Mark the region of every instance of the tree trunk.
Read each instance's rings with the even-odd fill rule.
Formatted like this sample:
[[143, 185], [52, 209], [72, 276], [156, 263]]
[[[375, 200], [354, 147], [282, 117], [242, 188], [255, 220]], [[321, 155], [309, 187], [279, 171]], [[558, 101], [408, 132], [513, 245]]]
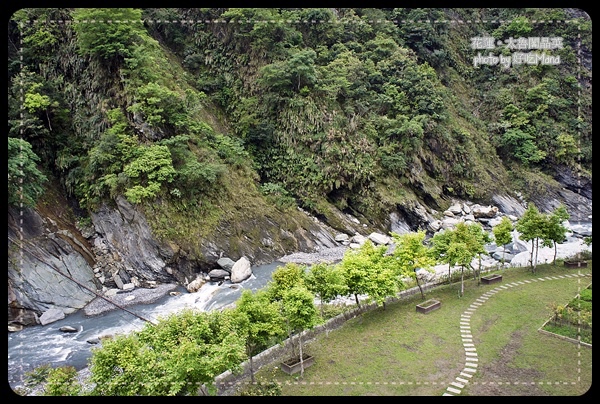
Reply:
[[255, 381], [253, 363], [253, 357], [249, 348], [247, 348], [247, 353], [249, 358], [250, 372], [251, 378], [251, 382], [254, 384]]
[[461, 291], [460, 296], [462, 297], [464, 294], [464, 266], [461, 266]]
[[420, 284], [418, 275], [416, 270], [414, 270], [417, 284], [421, 294], [422, 298], [424, 299], [424, 293]]
[[557, 244], [558, 243], [554, 242], [554, 250], [553, 265], [556, 265], [557, 249]]
[[357, 294], [356, 293], [354, 294], [356, 303], [359, 308], [361, 307], [359, 301]]
[[300, 360], [300, 364], [301, 370], [300, 375], [302, 378], [304, 370], [303, 362], [303, 358], [302, 341], [300, 337], [299, 338], [299, 346]]
[[532, 239], [531, 242], [532, 242], [530, 258], [530, 264], [532, 272], [535, 272], [535, 269], [533, 265], [534, 249], [534, 239]]
[[535, 259], [533, 268], [533, 272], [535, 273], [537, 264], [538, 255], [539, 245], [539, 241], [537, 237], [535, 240]]

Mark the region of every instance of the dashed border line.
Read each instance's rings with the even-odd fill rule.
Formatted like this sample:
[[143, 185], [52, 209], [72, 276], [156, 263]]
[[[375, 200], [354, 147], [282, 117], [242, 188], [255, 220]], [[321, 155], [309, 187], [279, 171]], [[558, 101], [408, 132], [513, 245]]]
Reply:
[[[158, 19], [120, 20], [48, 20], [48, 22], [68, 25], [72, 23], [102, 23], [113, 24], [148, 23], [183, 24], [244, 24], [269, 23], [274, 24], [278, 23], [297, 24], [378, 24], [387, 22], [391, 22], [395, 24], [461, 24], [465, 25], [483, 23], [499, 24], [512, 22], [514, 20], [480, 20], [476, 19], [472, 20], [421, 20], [389, 19], [365, 20], [358, 18], [357, 19], [347, 20], [338, 19], [334, 20], [312, 20], [272, 19], [268, 20], [252, 19], [239, 20], [233, 19], [229, 20], [219, 19], [162, 20]], [[529, 23], [536, 24], [555, 24], [553, 23], [576, 24], [581, 23], [580, 19], [567, 19], [565, 20], [528, 20]], [[39, 20], [31, 20], [31, 22], [36, 22]]]

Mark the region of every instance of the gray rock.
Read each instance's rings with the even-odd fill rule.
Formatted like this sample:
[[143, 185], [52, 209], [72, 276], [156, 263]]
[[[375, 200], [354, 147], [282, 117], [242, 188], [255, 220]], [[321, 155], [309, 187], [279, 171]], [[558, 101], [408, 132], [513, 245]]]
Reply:
[[74, 333], [79, 331], [79, 330], [71, 326], [64, 326], [59, 328], [59, 331], [69, 333]]
[[350, 239], [351, 244], [354, 243], [359, 245], [359, 246], [365, 243], [367, 239], [367, 237], [357, 233]]
[[243, 281], [249, 278], [252, 274], [251, 264], [249, 260], [245, 257], [241, 257], [238, 261], [236, 261], [231, 271], [231, 283], [238, 283]]
[[[492, 256], [493, 258], [499, 261], [501, 261], [503, 258], [503, 252], [499, 251], [497, 251], [492, 254]], [[507, 252], [504, 252], [504, 261], [506, 262], [510, 262], [514, 257], [514, 255]]]
[[223, 257], [218, 260], [217, 261], [217, 265], [219, 265], [222, 269], [227, 271], [231, 274], [231, 270], [236, 262], [231, 259], [226, 257]]
[[473, 214], [476, 219], [485, 218], [493, 218], [497, 215], [498, 211], [498, 207], [494, 206], [489, 206], [485, 207], [480, 205], [474, 205], [472, 211]]
[[[64, 314], [69, 314], [83, 307], [94, 298], [94, 294], [88, 290], [79, 286], [77, 282], [92, 290], [96, 290], [99, 284], [93, 273], [93, 254], [85, 239], [77, 240], [75, 233], [64, 231], [53, 233], [55, 227], [44, 220], [37, 211], [25, 207], [21, 210], [9, 207], [8, 212], [8, 271], [9, 313], [8, 321], [18, 320], [23, 325], [33, 325], [37, 323], [34, 314], [44, 312], [50, 308], [56, 308]], [[19, 241], [22, 236], [23, 242]]]
[[209, 272], [208, 271], [208, 275], [211, 280], [211, 281], [215, 279], [223, 279], [231, 274], [230, 273], [230, 272], [223, 269], [214, 269]]
[[335, 236], [335, 240], [339, 242], [347, 241], [349, 238], [349, 236], [347, 234], [343, 233]]
[[373, 232], [367, 237], [374, 243], [380, 245], [386, 245], [390, 243], [391, 242], [391, 238], [383, 234], [377, 232]]
[[206, 281], [202, 275], [198, 275], [195, 279], [186, 286], [186, 288], [190, 293], [194, 293], [198, 291], [206, 282]]
[[462, 214], [463, 208], [461, 204], [459, 203], [455, 203], [449, 207], [447, 211], [451, 212], [454, 215], [460, 215]]
[[112, 278], [116, 285], [119, 289], [123, 289], [123, 285], [124, 285], [122, 280], [118, 273], [115, 273]]
[[65, 318], [65, 314], [62, 310], [54, 308], [51, 308], [43, 313], [39, 318], [39, 320], [41, 325], [46, 325], [51, 323]]

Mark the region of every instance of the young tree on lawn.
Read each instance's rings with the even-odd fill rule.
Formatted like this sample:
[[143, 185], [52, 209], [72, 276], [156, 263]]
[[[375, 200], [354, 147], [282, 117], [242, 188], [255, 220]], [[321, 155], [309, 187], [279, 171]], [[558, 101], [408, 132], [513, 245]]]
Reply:
[[233, 313], [236, 323], [239, 329], [239, 334], [245, 337], [245, 344], [250, 366], [251, 381], [254, 382], [253, 356], [257, 351], [271, 346], [271, 342], [278, 337], [283, 337], [287, 334], [284, 325], [285, 321], [282, 315], [278, 304], [269, 300], [268, 294], [264, 291], [259, 291], [254, 293], [250, 290], [246, 289], [242, 293], [240, 297], [237, 301]]
[[381, 305], [385, 311], [385, 299], [395, 295], [399, 289], [403, 289], [404, 285], [400, 276], [396, 276], [396, 272], [390, 263], [390, 257], [378, 256], [376, 255], [371, 265], [371, 270], [367, 273], [366, 292], [378, 305]]
[[418, 269], [423, 269], [432, 272], [431, 266], [435, 265], [435, 260], [431, 255], [429, 248], [424, 243], [426, 234], [424, 230], [418, 232], [408, 233], [401, 235], [394, 233], [390, 233], [396, 245], [392, 257], [392, 262], [396, 269], [396, 277], [401, 277], [409, 274], [415, 278], [422, 297], [424, 300], [424, 293], [417, 274]]
[[535, 273], [537, 262], [537, 254], [539, 246], [539, 239], [544, 237], [545, 231], [545, 221], [544, 217], [533, 203], [530, 203], [521, 218], [517, 222], [515, 226], [516, 230], [520, 233], [520, 239], [527, 241], [531, 241], [531, 253], [530, 260], [532, 272]]
[[382, 246], [375, 247], [371, 241], [367, 240], [359, 249], [346, 251], [342, 260], [339, 264], [345, 279], [349, 295], [354, 295], [357, 306], [361, 307], [359, 302], [358, 295], [367, 294], [374, 289], [370, 283], [373, 282], [373, 277], [369, 275], [373, 270], [374, 265], [382, 258], [388, 247]]
[[329, 302], [340, 296], [345, 296], [348, 292], [348, 287], [346, 284], [343, 273], [340, 267], [335, 265], [331, 265], [326, 263], [318, 263], [311, 266], [305, 278], [305, 283], [308, 289], [319, 297], [321, 314], [323, 317], [323, 306], [324, 302]]
[[488, 232], [484, 231], [482, 226], [478, 223], [473, 223], [468, 226], [468, 231], [472, 237], [475, 242], [469, 245], [469, 246], [474, 254], [478, 257], [478, 265], [477, 269], [473, 268], [476, 278], [479, 283], [479, 278], [481, 270], [481, 255], [486, 253], [484, 245], [492, 241], [492, 237]]
[[284, 266], [276, 268], [271, 275], [271, 280], [268, 284], [266, 290], [271, 300], [281, 300], [285, 291], [288, 290], [297, 285], [304, 285], [305, 272], [303, 267], [295, 263], [286, 263]]
[[[314, 304], [314, 294], [307, 289], [304, 285], [297, 285], [284, 291], [281, 300], [282, 313], [288, 328], [289, 337], [294, 333], [299, 333], [306, 329], [310, 329], [319, 323], [321, 319]], [[300, 334], [298, 338], [299, 346], [299, 358], [301, 366], [301, 376], [303, 376], [304, 367], [303, 362], [303, 356], [302, 339]]]
[[475, 257], [485, 251], [483, 246], [489, 238], [482, 230], [481, 226], [476, 223], [469, 225], [462, 222], [457, 224], [453, 230], [448, 229], [443, 232], [435, 234], [432, 239], [434, 256], [443, 263], [449, 264], [449, 270], [456, 265], [460, 265], [461, 269], [461, 285], [460, 296], [464, 296], [464, 268], [470, 265]]
[[511, 221], [507, 216], [503, 216], [500, 223], [493, 227], [492, 231], [497, 245], [502, 245], [503, 247], [502, 263], [504, 266], [505, 258], [506, 245], [512, 241], [512, 237], [513, 225]]
[[449, 265], [448, 283], [451, 284], [451, 272], [452, 266], [449, 261], [448, 252], [452, 237], [453, 233], [453, 229], [445, 229], [433, 235], [430, 242], [431, 244], [431, 253], [434, 258], [437, 262], [444, 263]]
[[570, 216], [567, 211], [565, 206], [561, 205], [554, 210], [551, 215], [545, 215], [545, 234], [543, 237], [543, 246], [551, 247], [554, 246], [554, 250], [553, 265], [556, 265], [557, 247], [557, 243], [561, 243], [565, 240], [567, 229], [563, 224], [564, 221], [569, 219]]

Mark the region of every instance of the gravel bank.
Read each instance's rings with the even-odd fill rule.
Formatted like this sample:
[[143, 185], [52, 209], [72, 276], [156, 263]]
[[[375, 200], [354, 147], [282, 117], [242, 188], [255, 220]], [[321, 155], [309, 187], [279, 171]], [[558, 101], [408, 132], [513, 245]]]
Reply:
[[325, 262], [330, 263], [335, 263], [339, 261], [343, 258], [344, 254], [349, 247], [347, 246], [336, 246], [338, 247], [324, 248], [315, 252], [310, 253], [302, 252], [298, 252], [286, 255], [277, 260], [284, 263], [294, 263], [308, 265]]
[[[118, 293], [108, 299], [120, 306], [125, 307], [137, 304], [145, 304], [152, 303], [164, 296], [171, 291], [175, 290], [179, 286], [176, 284], [161, 284], [154, 288], [136, 288], [126, 292]], [[93, 316], [117, 309], [115, 305], [110, 303], [104, 299], [97, 297], [84, 307], [84, 314], [88, 316]]]

